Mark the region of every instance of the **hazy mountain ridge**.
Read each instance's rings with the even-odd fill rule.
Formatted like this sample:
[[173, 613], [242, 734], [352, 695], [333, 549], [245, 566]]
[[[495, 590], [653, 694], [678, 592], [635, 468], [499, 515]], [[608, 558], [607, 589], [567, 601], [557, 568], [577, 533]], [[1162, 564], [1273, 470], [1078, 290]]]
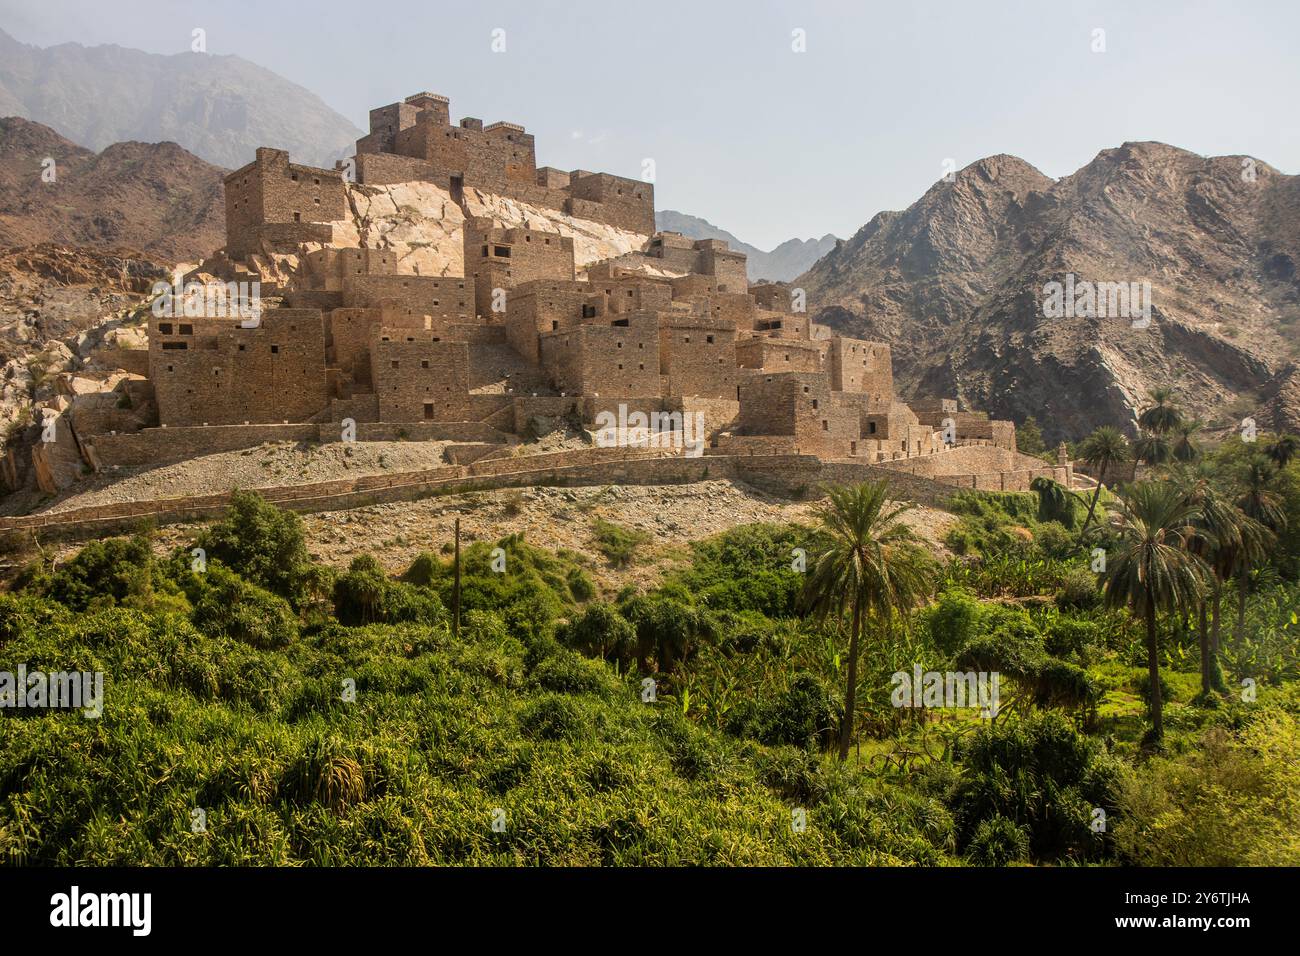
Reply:
[[820, 239], [789, 239], [770, 251], [763, 251], [703, 219], [673, 210], [658, 210], [656, 214], [656, 228], [662, 231], [674, 231], [693, 239], [720, 239], [727, 242], [730, 248], [743, 252], [748, 256], [747, 272], [751, 281], [762, 279], [789, 281], [804, 272], [834, 247], [838, 239], [829, 233]]
[[[978, 161], [959, 172], [954, 182], [938, 182], [906, 211], [880, 213], [798, 279], [823, 321], [843, 331], [890, 341], [902, 393], [955, 395], [974, 406], [1020, 421], [1033, 414], [1049, 438], [1077, 437], [1101, 423], [1130, 421], [1151, 387], [1174, 385], [1189, 413], [1223, 426], [1258, 408], [1265, 427], [1300, 428], [1293, 416], [1300, 294], [1300, 180], [1243, 156], [1207, 158], [1160, 143], [1131, 143], [1103, 152], [1073, 175], [1054, 181], [1017, 157], [1001, 155]], [[1144, 330], [1121, 318], [1044, 318], [1044, 285], [1072, 273], [1082, 282], [1150, 282], [1152, 325]]]
[[23, 44], [0, 29], [0, 115], [18, 115], [53, 127], [76, 143], [98, 151], [119, 141], [174, 141], [208, 162], [233, 169], [252, 161], [256, 147], [270, 144], [289, 150], [295, 161], [328, 167], [350, 149], [361, 131], [312, 93], [269, 70], [235, 56], [219, 56], [186, 52], [167, 56], [111, 45], [87, 47], [72, 42], [44, 48]]

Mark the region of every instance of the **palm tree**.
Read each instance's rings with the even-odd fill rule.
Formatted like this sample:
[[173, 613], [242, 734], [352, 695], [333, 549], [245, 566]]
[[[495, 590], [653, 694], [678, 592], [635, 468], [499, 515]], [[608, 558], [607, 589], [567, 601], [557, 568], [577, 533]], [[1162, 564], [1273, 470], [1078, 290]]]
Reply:
[[[1245, 463], [1239, 475], [1241, 493], [1235, 501], [1239, 509], [1269, 532], [1275, 534], [1285, 530], [1288, 522], [1282, 498], [1272, 488], [1272, 483], [1278, 472], [1278, 468], [1268, 456], [1256, 454]], [[1243, 631], [1250, 572], [1252, 568], [1263, 561], [1262, 554], [1257, 560], [1243, 563], [1236, 573], [1238, 592], [1238, 606], [1234, 637], [1239, 640]]]
[[1085, 439], [1079, 449], [1079, 457], [1091, 466], [1097, 469], [1097, 487], [1092, 498], [1083, 527], [1085, 532], [1093, 519], [1107, 469], [1113, 464], [1127, 461], [1131, 456], [1131, 445], [1119, 430], [1110, 426], [1101, 426]]
[[1199, 601], [1199, 641], [1201, 661], [1202, 694], [1223, 689], [1222, 676], [1218, 663], [1220, 640], [1221, 602], [1224, 585], [1229, 579], [1264, 559], [1270, 534], [1263, 526], [1246, 515], [1214, 487], [1205, 475], [1193, 474], [1191, 484], [1185, 488], [1184, 496], [1196, 511], [1192, 524], [1196, 533], [1187, 540], [1188, 549], [1206, 563], [1210, 572], [1210, 597], [1212, 609], [1212, 629], [1207, 627], [1206, 598], [1203, 594]]
[[1167, 433], [1163, 432], [1142, 433], [1134, 444], [1134, 451], [1137, 458], [1144, 463], [1150, 465], [1156, 465], [1167, 464], [1174, 460], [1173, 443]]
[[1183, 418], [1173, 402], [1174, 394], [1171, 388], [1160, 387], [1149, 392], [1149, 396], [1153, 404], [1149, 406], [1139, 415], [1138, 424], [1143, 430], [1161, 435], [1170, 433], [1177, 429]]
[[1264, 452], [1271, 461], [1276, 465], [1279, 470], [1285, 469], [1288, 464], [1300, 453], [1300, 439], [1293, 435], [1279, 435], [1264, 448]]
[[1072, 493], [1062, 485], [1051, 478], [1040, 476], [1030, 481], [1030, 490], [1038, 496], [1038, 520], [1043, 522], [1056, 521], [1068, 529], [1073, 528], [1075, 517], [1074, 507], [1075, 499]]
[[1194, 437], [1203, 427], [1203, 423], [1198, 420], [1182, 420], [1173, 428], [1174, 438], [1171, 448], [1171, 455], [1174, 460], [1185, 463], [1197, 462], [1201, 455], [1201, 450]]
[[1156, 743], [1163, 738], [1162, 711], [1156, 625], [1158, 612], [1190, 608], [1201, 594], [1207, 570], [1203, 561], [1188, 550], [1189, 539], [1197, 533], [1193, 525], [1197, 511], [1175, 484], [1163, 481], [1137, 483], [1130, 487], [1118, 521], [1119, 549], [1108, 565], [1104, 603], [1111, 608], [1127, 607], [1134, 616], [1145, 620], [1152, 723], [1151, 738]]
[[840, 730], [839, 755], [842, 762], [848, 758], [852, 737], [857, 683], [857, 665], [862, 634], [869, 618], [884, 622], [918, 604], [928, 592], [930, 583], [930, 560], [916, 543], [909, 528], [898, 519], [912, 504], [890, 505], [886, 480], [831, 488], [816, 513], [821, 544], [804, 585], [800, 604], [822, 621], [832, 614], [839, 620], [849, 608], [851, 624], [844, 715]]

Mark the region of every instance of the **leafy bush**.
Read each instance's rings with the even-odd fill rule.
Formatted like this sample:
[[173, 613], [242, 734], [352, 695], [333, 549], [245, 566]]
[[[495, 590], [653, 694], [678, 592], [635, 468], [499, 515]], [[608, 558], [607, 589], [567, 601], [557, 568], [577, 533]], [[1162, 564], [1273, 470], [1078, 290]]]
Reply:
[[1074, 565], [1070, 567], [1065, 573], [1060, 589], [1056, 595], [1056, 604], [1063, 609], [1090, 610], [1097, 607], [1101, 601], [1101, 592], [1099, 588], [1097, 575], [1085, 566]]
[[757, 611], [769, 617], [793, 617], [803, 577], [792, 568], [794, 549], [808, 546], [808, 529], [793, 525], [756, 524], [732, 528], [720, 535], [692, 544], [693, 559], [689, 569], [671, 578], [671, 583], [678, 584], [699, 603], [718, 610], [741, 611]]
[[436, 626], [445, 623], [446, 613], [439, 596], [424, 588], [390, 579], [375, 559], [367, 555], [354, 558], [347, 573], [339, 577], [334, 586], [334, 604], [336, 617], [343, 625], [354, 626], [375, 623], [395, 623], [414, 621]]
[[978, 825], [967, 849], [967, 859], [980, 866], [1002, 866], [1027, 860], [1029, 851], [1029, 842], [1025, 831], [1009, 818], [999, 814], [983, 820]]
[[1300, 766], [1294, 756], [1300, 752], [1300, 725], [1294, 713], [1271, 711], [1236, 734], [1215, 726], [1201, 734], [1198, 748], [1176, 757], [1156, 757], [1136, 774], [1126, 778], [1118, 799], [1124, 815], [1114, 831], [1114, 842], [1123, 860], [1141, 866], [1295, 866], [1300, 864]]
[[308, 597], [304, 575], [310, 564], [304, 538], [301, 518], [293, 512], [277, 508], [255, 493], [236, 491], [232, 496], [230, 507], [225, 517], [210, 527], [199, 539], [199, 546], [205, 549], [207, 558], [218, 560], [256, 585], [288, 599], [296, 608], [306, 602]]
[[588, 576], [579, 568], [571, 568], [567, 575], [567, 581], [570, 594], [575, 601], [582, 602], [589, 601], [595, 594], [595, 587]]
[[828, 746], [840, 721], [838, 715], [843, 706], [837, 695], [823, 686], [814, 675], [804, 672], [794, 676], [788, 688], [771, 698], [749, 699], [730, 713], [726, 729], [734, 735], [750, 738], [771, 745], [793, 745], [803, 747]]
[[270, 649], [286, 646], [298, 638], [298, 618], [284, 599], [242, 579], [219, 563], [208, 564], [206, 574], [195, 575], [190, 597], [194, 605], [192, 617], [195, 626], [208, 635], [225, 636], [257, 648]]
[[588, 604], [580, 614], [557, 631], [557, 638], [562, 643], [586, 654], [626, 662], [632, 660], [635, 654], [637, 633], [636, 628], [623, 617], [614, 606], [603, 603]]
[[[1021, 721], [982, 728], [961, 750], [962, 776], [948, 798], [956, 818], [960, 845], [971, 850], [984, 822], [1005, 818], [1025, 831], [1031, 856], [1037, 860], [1086, 859], [1098, 856], [1104, 847], [1091, 827], [1093, 808], [1102, 808], [1110, 818], [1118, 813], [1120, 774], [1118, 765], [1101, 751], [1096, 743], [1076, 732], [1067, 720], [1055, 714], [1045, 714]], [[1007, 833], [1004, 824], [990, 823], [985, 829], [981, 853], [1004, 846]]]

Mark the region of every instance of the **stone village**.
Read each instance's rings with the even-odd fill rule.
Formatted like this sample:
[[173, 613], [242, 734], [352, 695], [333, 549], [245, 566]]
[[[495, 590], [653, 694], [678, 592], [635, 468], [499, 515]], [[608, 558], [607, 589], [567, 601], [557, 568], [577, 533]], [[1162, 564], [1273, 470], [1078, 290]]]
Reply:
[[[720, 242], [655, 231], [653, 183], [608, 174], [537, 166], [533, 137], [513, 122], [451, 121], [447, 97], [422, 92], [370, 112], [370, 132], [356, 143], [356, 156], [329, 169], [299, 165], [282, 149], [258, 148], [255, 160], [225, 176], [226, 246], [183, 277], [186, 284], [244, 284], [261, 290], [254, 321], [248, 308], [183, 308], [169, 296], [148, 316], [147, 349], [108, 349], [95, 360], [122, 373], [113, 390], [76, 396], [49, 430], [66, 455], [71, 447], [85, 472], [149, 465], [281, 440], [342, 441], [346, 425], [357, 440], [439, 440], [465, 443], [457, 463], [512, 454], [544, 422], [565, 421], [600, 432], [599, 446], [647, 444], [627, 427], [628, 420], [695, 424], [686, 453], [748, 462], [751, 472], [794, 456], [963, 487], [1022, 490], [1039, 474], [1071, 484], [1073, 468], [1063, 454], [1055, 465], [1017, 453], [1015, 427], [940, 396], [904, 403], [895, 394], [889, 343], [848, 338], [810, 320], [799, 288], [747, 280], [745, 256]], [[411, 195], [420, 197], [419, 219], [433, 217], [436, 240], [401, 241]]]

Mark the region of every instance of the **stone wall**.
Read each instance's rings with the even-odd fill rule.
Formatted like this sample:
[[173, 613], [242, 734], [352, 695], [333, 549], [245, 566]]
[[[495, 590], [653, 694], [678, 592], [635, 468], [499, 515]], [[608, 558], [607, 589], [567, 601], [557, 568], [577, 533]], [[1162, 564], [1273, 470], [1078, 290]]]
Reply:
[[420, 330], [395, 330], [380, 327], [372, 330], [370, 343], [371, 375], [379, 401], [379, 418], [383, 422], [464, 421], [471, 419], [469, 389], [470, 385], [468, 347], [465, 343], [440, 341], [431, 333]]
[[150, 379], [154, 386], [159, 424], [172, 426], [241, 424], [307, 420], [324, 410], [328, 401], [325, 370], [325, 334], [319, 310], [276, 309], [263, 312], [259, 327], [245, 329], [238, 319], [150, 320]]
[[667, 377], [666, 394], [676, 396], [735, 399], [737, 383], [737, 361], [734, 323], [705, 316], [669, 316], [661, 320], [658, 343], [661, 373]]
[[259, 251], [262, 238], [275, 238], [274, 234], [266, 233], [263, 227], [272, 224], [326, 223], [342, 219], [347, 207], [341, 172], [291, 163], [287, 151], [260, 147], [253, 162], [228, 175], [224, 178], [227, 233], [227, 255], [234, 260]]
[[884, 343], [838, 337], [832, 338], [827, 361], [832, 388], [838, 391], [868, 394], [875, 403], [893, 402], [894, 389], [890, 348]]

